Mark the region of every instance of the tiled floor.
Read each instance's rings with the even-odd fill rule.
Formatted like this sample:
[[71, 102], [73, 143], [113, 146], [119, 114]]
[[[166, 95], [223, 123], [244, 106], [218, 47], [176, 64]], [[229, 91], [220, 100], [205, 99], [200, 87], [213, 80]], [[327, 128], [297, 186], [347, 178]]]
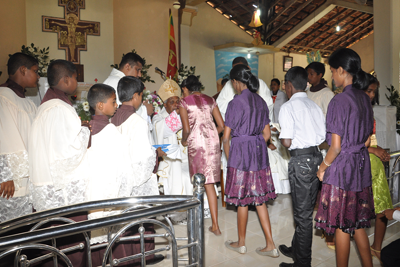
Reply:
[[[211, 219], [205, 219], [205, 244], [206, 250], [205, 254], [206, 266], [221, 267], [239, 267], [243, 266], [254, 267], [266, 267], [279, 266], [279, 262], [292, 262], [292, 260], [281, 254], [279, 258], [273, 258], [260, 256], [254, 251], [258, 247], [265, 246], [265, 239], [257, 215], [256, 211], [249, 211], [246, 241], [247, 253], [243, 255], [227, 249], [224, 245], [225, 240], [237, 240], [237, 230], [236, 226], [237, 220], [235, 209], [227, 209], [222, 207], [219, 200], [219, 222], [222, 235], [218, 237], [208, 231], [208, 228], [211, 224]], [[270, 216], [274, 241], [276, 246], [283, 244], [290, 245], [294, 229], [290, 194], [288, 195], [279, 195], [277, 199], [269, 203], [268, 208]], [[314, 234], [312, 250], [312, 266], [325, 267], [336, 267], [335, 252], [327, 248], [318, 231], [315, 229]], [[397, 239], [400, 238], [400, 223], [396, 223], [392, 221], [388, 224], [395, 223], [388, 228], [383, 245], [384, 246]], [[349, 266], [354, 267], [361, 267], [361, 263], [355, 247], [355, 242], [352, 241]], [[171, 253], [165, 252], [166, 258], [164, 261], [156, 265], [157, 267], [172, 266]], [[177, 225], [175, 228], [176, 234], [181, 237], [186, 236], [186, 226]], [[156, 248], [164, 246], [166, 243], [161, 239], [156, 239]], [[178, 251], [180, 257], [187, 257], [187, 249]], [[188, 261], [180, 261], [178, 266], [186, 266]], [[374, 266], [380, 266], [379, 261], [374, 259]], [[373, 228], [367, 230], [368, 235], [373, 234]], [[177, 245], [183, 245], [185, 242], [179, 241]], [[373, 236], [370, 236], [370, 244], [373, 240]]]

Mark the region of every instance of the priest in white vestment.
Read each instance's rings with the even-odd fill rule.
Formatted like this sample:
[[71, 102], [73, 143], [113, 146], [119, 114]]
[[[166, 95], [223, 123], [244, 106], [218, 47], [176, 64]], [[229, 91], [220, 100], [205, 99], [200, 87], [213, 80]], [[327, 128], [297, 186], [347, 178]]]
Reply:
[[159, 177], [159, 183], [163, 185], [165, 195], [193, 195], [193, 186], [190, 178], [187, 148], [180, 143], [182, 124], [180, 120], [178, 105], [181, 93], [181, 89], [177, 83], [171, 79], [167, 79], [163, 84], [157, 93], [164, 103], [163, 109], [153, 117], [154, 137], [156, 145], [163, 145], [165, 144], [177, 146], [179, 147], [180, 153], [170, 153], [168, 151], [159, 165], [157, 173]]
[[4, 84], [0, 85], [0, 183], [1, 187], [0, 200], [0, 223], [32, 212], [32, 205], [30, 204], [28, 192], [29, 169], [28, 152], [28, 144], [29, 134], [37, 109], [34, 103], [30, 100], [26, 98], [24, 93], [25, 87], [36, 87], [39, 77], [37, 73], [38, 68], [38, 64], [37, 60], [30, 56], [25, 55], [21, 53], [16, 53], [9, 58], [8, 65], [9, 78]]

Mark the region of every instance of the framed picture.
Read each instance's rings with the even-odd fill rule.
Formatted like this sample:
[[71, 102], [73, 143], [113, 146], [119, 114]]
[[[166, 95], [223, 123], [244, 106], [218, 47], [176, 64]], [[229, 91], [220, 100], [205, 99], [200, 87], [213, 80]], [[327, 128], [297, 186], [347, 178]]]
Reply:
[[283, 71], [286, 72], [291, 68], [292, 68], [293, 64], [293, 57], [287, 56], [283, 56]]

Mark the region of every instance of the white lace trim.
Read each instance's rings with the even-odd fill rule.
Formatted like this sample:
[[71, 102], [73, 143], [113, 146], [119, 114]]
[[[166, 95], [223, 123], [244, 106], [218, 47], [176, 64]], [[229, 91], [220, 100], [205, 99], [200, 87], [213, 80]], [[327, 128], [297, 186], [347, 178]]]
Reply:
[[145, 160], [141, 161], [142, 162], [132, 164], [132, 166], [134, 182], [133, 186], [136, 187], [140, 187], [146, 183], [148, 182], [151, 177], [152, 176], [156, 161], [156, 153], [154, 152], [153, 151], [152, 155]]
[[86, 127], [82, 127], [80, 132], [78, 136], [81, 143], [80, 149], [76, 153], [75, 155], [67, 159], [57, 160], [50, 164], [50, 171], [52, 178], [54, 187], [57, 191], [63, 188], [71, 181], [68, 178], [70, 173], [80, 164], [87, 149], [87, 146], [90, 134], [90, 130]]
[[0, 222], [3, 222], [9, 220], [28, 214], [32, 213], [32, 205], [30, 204], [29, 197], [27, 196], [23, 196], [21, 197], [15, 197], [8, 199], [8, 200], [4, 198], [0, 198]]
[[87, 184], [85, 179], [72, 181], [61, 190], [56, 190], [53, 185], [37, 186], [33, 186], [30, 182], [30, 189], [32, 200], [33, 206], [37, 211], [41, 211], [68, 205], [85, 202], [85, 196], [86, 188]]
[[5, 154], [0, 154], [0, 183], [12, 180], [14, 181], [15, 190], [19, 189], [21, 185], [18, 180], [29, 176], [29, 164], [27, 151], [23, 150], [25, 151], [20, 151], [15, 153]]
[[131, 196], [142, 196], [155, 195], [159, 195], [158, 185], [157, 178], [157, 177], [154, 173], [146, 182], [140, 186], [136, 187], [133, 188]]
[[[102, 243], [108, 242], [108, 228], [100, 228], [102, 229], [97, 229], [93, 231], [91, 231], [91, 237], [90, 242], [91, 244]], [[88, 218], [89, 220], [93, 219], [106, 217], [116, 215], [121, 213], [121, 210], [111, 210], [109, 211], [102, 211], [90, 213], [88, 214]], [[112, 237], [119, 231], [122, 226], [114, 226], [113, 228], [113, 232], [111, 233], [111, 237]]]

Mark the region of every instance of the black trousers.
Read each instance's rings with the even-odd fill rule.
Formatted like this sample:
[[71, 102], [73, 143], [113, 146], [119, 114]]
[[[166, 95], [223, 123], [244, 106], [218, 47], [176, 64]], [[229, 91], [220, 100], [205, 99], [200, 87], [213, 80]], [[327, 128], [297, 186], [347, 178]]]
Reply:
[[386, 267], [396, 267], [400, 266], [400, 239], [397, 239], [382, 249], [381, 254], [381, 261], [383, 262], [383, 266]]
[[313, 234], [313, 212], [317, 196], [320, 181], [316, 175], [318, 168], [322, 161], [322, 154], [319, 152], [314, 152], [316, 153], [297, 156], [292, 157], [289, 162], [288, 170], [289, 174], [289, 180], [291, 188], [291, 192], [293, 209], [295, 226], [295, 232], [292, 241], [292, 250], [294, 261], [294, 266], [305, 267], [311, 267], [311, 250]]

